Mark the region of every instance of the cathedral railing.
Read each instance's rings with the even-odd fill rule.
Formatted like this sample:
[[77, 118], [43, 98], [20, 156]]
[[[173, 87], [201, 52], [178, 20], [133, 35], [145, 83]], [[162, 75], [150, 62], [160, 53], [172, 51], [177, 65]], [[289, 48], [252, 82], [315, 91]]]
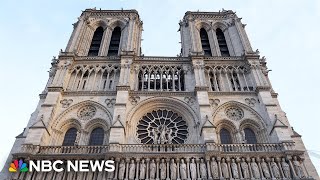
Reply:
[[258, 152], [282, 152], [295, 150], [294, 147], [294, 142], [284, 142], [286, 143], [272, 144], [217, 144], [213, 143], [199, 144], [114, 144], [99, 146], [47, 146], [27, 145], [23, 145], [22, 148], [21, 153], [40, 154], [40, 155], [47, 154], [102, 154], [111, 152], [122, 153], [146, 153], [150, 154], [161, 153], [203, 153], [207, 152], [228, 153], [235, 153]]

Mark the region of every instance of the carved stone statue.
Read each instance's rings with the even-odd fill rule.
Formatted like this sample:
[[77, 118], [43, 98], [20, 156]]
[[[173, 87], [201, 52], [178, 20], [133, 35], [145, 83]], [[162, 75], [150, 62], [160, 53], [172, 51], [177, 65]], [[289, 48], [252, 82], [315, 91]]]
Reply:
[[271, 178], [271, 177], [268, 166], [264, 159], [262, 159], [261, 165], [262, 171], [264, 175], [265, 178]]
[[[107, 172], [107, 175], [106, 179], [110, 180], [114, 178], [114, 171], [110, 172]], [[111, 158], [111, 160], [114, 160], [114, 158]], [[80, 178], [78, 175], [77, 179]], [[49, 179], [50, 179], [50, 178], [49, 177]]]
[[175, 162], [174, 163], [174, 159], [171, 159], [170, 169], [171, 175], [171, 179], [177, 179], [177, 166]]
[[160, 170], [160, 178], [161, 180], [165, 180], [166, 178], [166, 164], [164, 160], [165, 159], [161, 159], [160, 168], [159, 166]]
[[260, 173], [259, 168], [256, 162], [255, 163], [255, 159], [253, 157], [251, 164], [252, 174], [254, 178], [259, 179], [260, 179]]
[[134, 180], [135, 176], [135, 164], [134, 160], [131, 160], [131, 162], [129, 166], [129, 180]]
[[145, 161], [143, 158], [140, 164], [140, 168], [138, 169], [140, 169], [140, 173], [139, 177], [141, 177], [138, 179], [145, 179], [146, 170], [146, 166]]
[[170, 129], [169, 129], [167, 133], [168, 138], [167, 142], [168, 144], [172, 144], [172, 139], [173, 139], [172, 135], [172, 131], [174, 130]]
[[152, 135], [153, 143], [154, 144], [158, 144], [158, 135], [155, 129], [152, 129], [152, 133], [153, 137]]
[[154, 159], [152, 159], [150, 165], [150, 179], [155, 179], [156, 167], [156, 163], [155, 165]]
[[125, 171], [125, 163], [123, 159], [122, 159], [119, 165], [119, 179], [122, 180], [124, 179]]
[[282, 168], [285, 178], [291, 178], [290, 171], [290, 167], [288, 163], [286, 163], [285, 158], [282, 158], [282, 163], [281, 161]]
[[186, 168], [187, 170], [186, 164], [185, 164], [183, 159], [181, 159], [180, 170], [180, 176], [181, 180], [186, 180], [187, 179], [187, 175]]
[[299, 161], [298, 161], [296, 156], [294, 156], [293, 161], [293, 165], [295, 170], [298, 177], [301, 178], [305, 177], [304, 174], [304, 172]]
[[79, 132], [81, 131], [77, 131], [76, 135], [76, 139], [75, 140], [74, 145], [79, 145], [81, 133]]
[[280, 178], [280, 172], [278, 167], [276, 163], [275, 161], [274, 163], [274, 158], [271, 159], [271, 164], [270, 162], [271, 169], [275, 178]]
[[200, 174], [202, 179], [207, 179], [207, 170], [206, 165], [203, 159], [201, 159], [200, 162]]
[[219, 178], [219, 171], [217, 162], [216, 162], [214, 157], [212, 157], [211, 166], [211, 170], [213, 179], [215, 179]]
[[229, 174], [227, 162], [226, 164], [225, 159], [222, 159], [221, 168], [222, 173], [223, 177], [227, 179], [228, 177], [229, 179]]
[[243, 178], [249, 178], [250, 176], [249, 171], [249, 167], [247, 163], [246, 163], [244, 158], [242, 158], [242, 162], [240, 164], [243, 175]]
[[237, 164], [236, 164], [234, 159], [232, 159], [231, 165], [231, 169], [233, 177], [233, 178], [238, 179], [239, 178], [239, 174]]
[[166, 135], [166, 126], [164, 125], [163, 124], [160, 130], [160, 144], [165, 144], [167, 142]]
[[196, 180], [197, 176], [196, 171], [197, 173], [197, 168], [195, 163], [193, 158], [192, 160], [191, 158], [190, 167], [191, 179], [194, 180]]

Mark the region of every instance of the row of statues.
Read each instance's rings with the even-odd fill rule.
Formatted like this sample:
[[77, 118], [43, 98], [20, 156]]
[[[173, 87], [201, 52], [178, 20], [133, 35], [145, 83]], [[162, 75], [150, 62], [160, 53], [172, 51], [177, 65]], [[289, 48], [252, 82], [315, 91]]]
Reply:
[[264, 178], [268, 179], [273, 178], [279, 179], [282, 178], [304, 178], [305, 174], [302, 165], [296, 156], [292, 157], [286, 158], [227, 158], [213, 157], [209, 159], [199, 158], [200, 159], [192, 158], [184, 158], [140, 159], [135, 160], [133, 159], [116, 159], [116, 170], [107, 174], [107, 179], [132, 180], [142, 179], [159, 180], [177, 179], [186, 180], [209, 179], [219, 179], [223, 178], [228, 179], [232, 178], [236, 179], [249, 178], [259, 179]]

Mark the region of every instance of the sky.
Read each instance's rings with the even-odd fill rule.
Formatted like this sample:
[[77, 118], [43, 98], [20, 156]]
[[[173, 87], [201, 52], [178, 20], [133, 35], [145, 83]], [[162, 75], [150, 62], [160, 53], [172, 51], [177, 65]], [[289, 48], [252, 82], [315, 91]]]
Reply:
[[[320, 143], [314, 140], [320, 137], [320, 119], [317, 113], [320, 109], [320, 76], [318, 71], [320, 66], [320, 59], [318, 58], [320, 37], [320, 1], [316, 0], [240, 0], [113, 0], [72, 0], [62, 1], [56, 0], [52, 1], [46, 0], [1, 0], [0, 13], [0, 88], [0, 170], [1, 170], [17, 135], [21, 133], [38, 103], [39, 95], [44, 88], [48, 78], [48, 71], [52, 57], [57, 56], [60, 49], [65, 49], [73, 28], [72, 25], [86, 8], [119, 9], [137, 9], [144, 24], [142, 47], [143, 54], [150, 56], [176, 56], [180, 51], [180, 35], [177, 31], [179, 27], [178, 23], [187, 11], [218, 11], [223, 8], [236, 11], [238, 16], [243, 18], [242, 22], [247, 24], [246, 30], [253, 49], [259, 49], [261, 55], [267, 58], [268, 67], [272, 70], [269, 74], [273, 87], [279, 95], [279, 100], [282, 108], [287, 114], [290, 123], [297, 132], [301, 134], [307, 149], [320, 155]], [[319, 173], [320, 171], [319, 156], [310, 156]]]

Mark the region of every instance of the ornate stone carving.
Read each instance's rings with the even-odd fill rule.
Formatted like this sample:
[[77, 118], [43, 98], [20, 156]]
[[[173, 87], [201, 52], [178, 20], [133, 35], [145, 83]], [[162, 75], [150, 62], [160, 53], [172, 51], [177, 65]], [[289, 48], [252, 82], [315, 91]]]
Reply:
[[119, 165], [119, 176], [118, 176], [120, 180], [123, 180], [125, 176], [124, 177], [125, 173], [125, 164], [124, 159], [122, 159]]
[[180, 172], [180, 176], [182, 180], [186, 180], [187, 178], [187, 169], [186, 165], [183, 158], [182, 160], [181, 158], [180, 170], [179, 168]]
[[304, 174], [304, 172], [299, 161], [298, 161], [296, 156], [294, 156], [293, 159], [293, 164], [296, 174], [299, 178], [301, 178], [305, 177]]
[[255, 104], [256, 103], [256, 99], [252, 98], [246, 98], [245, 101], [250, 107], [253, 107]]
[[243, 117], [243, 113], [242, 109], [239, 109], [241, 108], [235, 106], [231, 106], [231, 107], [226, 108], [225, 113], [228, 118], [232, 120], [241, 120]]
[[233, 177], [233, 178], [238, 179], [239, 178], [239, 174], [237, 164], [236, 164], [234, 159], [232, 159], [231, 165], [231, 169]]
[[150, 165], [150, 179], [155, 179], [156, 167], [156, 163], [155, 165], [154, 159], [152, 159]]
[[183, 144], [187, 138], [188, 134], [188, 127], [187, 123], [181, 116], [171, 110], [167, 110], [155, 110], [149, 113], [142, 117], [138, 123], [137, 130], [137, 135], [141, 142], [147, 144]]
[[170, 169], [171, 175], [171, 179], [177, 179], [177, 165], [174, 160], [175, 159], [171, 159]]
[[143, 158], [140, 165], [140, 173], [139, 177], [141, 177], [138, 179], [145, 179], [146, 170], [146, 166], [145, 161]]
[[265, 178], [271, 178], [271, 177], [268, 166], [264, 159], [262, 159], [261, 166], [262, 171]]
[[78, 117], [83, 120], [88, 120], [92, 119], [95, 115], [97, 110], [94, 106], [88, 105], [83, 107], [78, 111]]
[[249, 178], [250, 176], [249, 171], [249, 167], [247, 163], [246, 163], [244, 158], [242, 158], [242, 161], [240, 165], [241, 165], [241, 169], [243, 174], [243, 178]]
[[255, 163], [255, 159], [253, 157], [251, 164], [252, 174], [254, 178], [259, 179], [260, 179], [260, 175], [259, 168], [256, 162]]
[[227, 162], [226, 164], [224, 157], [222, 160], [221, 166], [222, 176], [227, 179], [228, 177], [229, 179], [229, 174], [228, 167]]
[[219, 99], [209, 99], [209, 102], [212, 108], [215, 108], [219, 105], [220, 101]]
[[190, 166], [191, 179], [194, 180], [196, 180], [197, 176], [196, 175], [197, 169], [194, 159], [191, 159]]
[[81, 134], [79, 130], [78, 132], [77, 130], [76, 137], [74, 144], [77, 145], [79, 144]]
[[165, 180], [166, 178], [166, 172], [167, 170], [166, 168], [166, 164], [164, 160], [165, 159], [161, 159], [160, 168], [159, 166], [160, 172], [160, 178], [161, 180]]
[[130, 101], [132, 105], [136, 105], [140, 99], [140, 97], [138, 96], [132, 96], [129, 98], [129, 102]]
[[283, 173], [286, 178], [291, 178], [290, 175], [291, 177], [290, 172], [290, 167], [288, 163], [286, 163], [285, 158], [282, 158], [281, 166], [282, 166]]
[[194, 97], [185, 97], [184, 99], [189, 105], [193, 105], [195, 101], [196, 101]]
[[74, 101], [71, 99], [64, 99], [59, 102], [61, 103], [63, 108], [66, 108], [70, 106], [70, 104]]
[[115, 104], [116, 100], [115, 98], [107, 98], [105, 101], [106, 104], [108, 108], [112, 108]]
[[207, 179], [207, 170], [206, 165], [203, 158], [202, 160], [201, 158], [200, 163], [200, 174], [202, 179]]
[[131, 160], [131, 162], [129, 168], [129, 180], [134, 180], [135, 174], [135, 164], [134, 160]]
[[212, 157], [211, 166], [212, 176], [214, 179], [218, 179], [219, 177], [219, 170], [218, 165], [214, 157]]
[[274, 162], [274, 158], [272, 158], [271, 161], [270, 165], [271, 167], [272, 172], [275, 178], [280, 178], [280, 171], [275, 161]]

